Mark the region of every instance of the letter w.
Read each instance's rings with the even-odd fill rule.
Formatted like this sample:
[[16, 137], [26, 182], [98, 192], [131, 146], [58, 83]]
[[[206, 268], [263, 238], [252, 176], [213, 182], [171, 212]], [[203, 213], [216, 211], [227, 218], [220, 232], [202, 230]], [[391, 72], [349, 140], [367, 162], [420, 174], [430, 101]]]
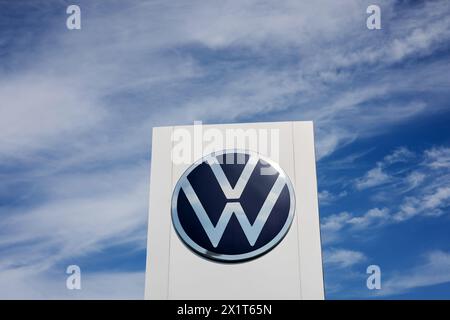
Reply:
[[[245, 235], [251, 246], [254, 246], [275, 204], [285, 185], [284, 177], [279, 175], [262, 206], [252, 226], [240, 203], [235, 201], [229, 202], [226, 204], [220, 216], [216, 226], [213, 225], [198, 197], [187, 179], [186, 178], [181, 186], [186, 196], [199, 220], [213, 246], [217, 247], [230, 220], [234, 213]], [[232, 199], [240, 197], [257, 162], [257, 159], [250, 157], [235, 187], [231, 188], [230, 184], [218, 162], [210, 159], [208, 161], [227, 199]]]

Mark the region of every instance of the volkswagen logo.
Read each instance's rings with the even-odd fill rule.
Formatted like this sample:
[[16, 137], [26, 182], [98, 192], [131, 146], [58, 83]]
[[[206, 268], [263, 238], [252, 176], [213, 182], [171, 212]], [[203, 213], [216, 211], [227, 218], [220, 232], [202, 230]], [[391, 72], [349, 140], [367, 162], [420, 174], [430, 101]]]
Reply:
[[195, 252], [209, 259], [226, 262], [237, 262], [254, 258], [263, 255], [275, 247], [284, 237], [287, 233], [293, 220], [295, 204], [294, 190], [288, 177], [278, 164], [254, 152], [237, 150], [226, 150], [210, 154], [193, 163], [181, 176], [175, 187], [172, 198], [172, 219], [175, 230], [183, 242]]

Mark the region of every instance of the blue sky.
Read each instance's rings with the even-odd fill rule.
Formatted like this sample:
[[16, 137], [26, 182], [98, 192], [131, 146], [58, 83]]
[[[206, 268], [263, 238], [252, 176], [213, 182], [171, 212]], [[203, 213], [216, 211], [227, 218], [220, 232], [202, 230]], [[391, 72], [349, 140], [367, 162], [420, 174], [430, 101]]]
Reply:
[[[152, 126], [191, 123], [196, 119], [208, 123], [292, 120], [314, 120], [315, 129], [326, 291], [327, 299], [364, 298], [450, 298], [450, 105], [450, 6], [447, 1], [248, 1], [81, 1], [0, 1], [0, 298], [143, 298], [144, 282], [148, 189]], [[65, 268], [72, 263], [82, 268], [82, 291], [67, 291]], [[382, 291], [369, 291], [366, 287], [366, 267], [372, 263], [382, 267]], [[65, 28], [67, 5], [74, 3], [81, 6], [82, 30], [70, 31]], [[375, 2], [382, 9], [382, 30], [366, 29], [366, 7]]]

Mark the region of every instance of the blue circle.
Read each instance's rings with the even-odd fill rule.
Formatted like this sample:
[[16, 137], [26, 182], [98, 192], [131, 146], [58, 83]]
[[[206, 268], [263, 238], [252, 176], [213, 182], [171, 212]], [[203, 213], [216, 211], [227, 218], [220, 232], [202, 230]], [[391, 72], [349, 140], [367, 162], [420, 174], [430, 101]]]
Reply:
[[[178, 181], [172, 197], [172, 218], [174, 227], [183, 242], [195, 252], [209, 259], [230, 262], [237, 262], [254, 258], [266, 253], [275, 247], [286, 235], [293, 220], [295, 204], [295, 198], [292, 183], [279, 165], [254, 152], [238, 150], [224, 150], [204, 157], [192, 164], [183, 174]], [[236, 186], [241, 177], [241, 192], [225, 194], [224, 189], [231, 189], [240, 189]], [[221, 175], [217, 176], [217, 171], [222, 171], [227, 181], [221, 180]], [[219, 230], [219, 221], [223, 214], [221, 225], [223, 229]], [[212, 168], [211, 162], [216, 166], [216, 174]], [[247, 171], [248, 175], [242, 174], [247, 165]], [[257, 216], [261, 222], [256, 223]]]

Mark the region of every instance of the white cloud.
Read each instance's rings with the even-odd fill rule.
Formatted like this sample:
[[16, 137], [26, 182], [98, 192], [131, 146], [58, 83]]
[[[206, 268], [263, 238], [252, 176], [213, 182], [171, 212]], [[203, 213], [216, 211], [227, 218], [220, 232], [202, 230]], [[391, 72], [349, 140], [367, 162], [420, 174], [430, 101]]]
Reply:
[[324, 251], [324, 264], [328, 266], [338, 268], [340, 269], [347, 268], [365, 261], [367, 258], [362, 252], [344, 249], [330, 249]]
[[449, 204], [450, 196], [450, 187], [446, 187], [444, 188], [438, 188], [434, 193], [427, 195], [423, 198], [423, 206], [425, 210], [433, 210], [442, 206], [446, 206]]
[[354, 50], [345, 54], [339, 53], [334, 55], [334, 61], [341, 66], [347, 66], [356, 64], [371, 65], [381, 62], [392, 64], [412, 56], [422, 56], [430, 54], [435, 48], [446, 42], [450, 37], [449, 27], [450, 25], [450, 20], [446, 14], [449, 5], [443, 1], [436, 1], [434, 2], [425, 2], [416, 10], [408, 11], [407, 6], [400, 6], [399, 12], [394, 12], [389, 10], [391, 3], [379, 3], [383, 9], [384, 21], [388, 20], [391, 24], [395, 22], [388, 18], [394, 18], [398, 24], [396, 29], [391, 29], [391, 34], [388, 42], [382, 45], [375, 41], [370, 45], [360, 48], [356, 44]]
[[[396, 163], [403, 162], [403, 163], [411, 161], [414, 157], [414, 153], [405, 147], [399, 147], [389, 154], [384, 157], [382, 161], [378, 162], [376, 166], [368, 171], [364, 176], [356, 180], [355, 185], [358, 190], [361, 190], [378, 186], [388, 183], [393, 181], [394, 177], [389, 174], [385, 171], [388, 167]], [[415, 183], [417, 184], [421, 182], [420, 179], [423, 179], [417, 171], [407, 179], [411, 188]]]
[[388, 208], [373, 208], [361, 215], [357, 215], [346, 212], [342, 212], [338, 214], [333, 214], [322, 219], [321, 227], [322, 237], [322, 242], [325, 244], [329, 244], [341, 240], [349, 230], [354, 232], [357, 231], [366, 230], [370, 228], [378, 227], [386, 223], [389, 223], [391, 219]]
[[357, 228], [366, 228], [370, 226], [378, 225], [386, 221], [390, 218], [389, 213], [389, 209], [385, 208], [380, 209], [378, 208], [374, 208], [369, 210], [363, 215], [361, 216], [355, 216], [348, 220], [348, 223], [356, 227]]
[[434, 251], [428, 253], [425, 257], [425, 262], [409, 270], [406, 270], [399, 272], [383, 281], [382, 288], [379, 292], [380, 295], [388, 295], [401, 294], [409, 291], [414, 288], [431, 286], [450, 282], [450, 253], [442, 251]]
[[[133, 167], [127, 167], [95, 173], [61, 175], [40, 183], [46, 193], [44, 203], [28, 208], [11, 208], [6, 212], [2, 210], [3, 222], [0, 227], [0, 249], [2, 253], [0, 264], [0, 278], [5, 282], [16, 280], [24, 287], [28, 281], [28, 275], [32, 274], [30, 282], [37, 281], [44, 288], [48, 288], [43, 282], [53, 281], [49, 278], [56, 266], [67, 260], [75, 261], [81, 256], [97, 252], [109, 247], [124, 244], [133, 247], [135, 251], [144, 249], [146, 241], [147, 201], [148, 188], [146, 176], [142, 176], [142, 169], [140, 165]], [[11, 293], [6, 288], [13, 286], [13, 282], [10, 286], [0, 286], [0, 297], [9, 297]], [[35, 288], [42, 291], [42, 298], [47, 295], [44, 289]], [[38, 295], [39, 291], [31, 291], [30, 295], [34, 294]], [[127, 274], [115, 274], [119, 278]], [[90, 291], [96, 292], [97, 289], [91, 287]], [[21, 294], [17, 289], [16, 294]]]
[[[43, 284], [56, 263], [70, 256], [85, 255], [117, 243], [130, 242], [139, 248], [144, 242], [147, 211], [147, 182], [148, 164], [134, 166], [138, 159], [149, 161], [151, 126], [187, 123], [195, 119], [230, 122], [281, 114], [283, 119], [315, 120], [318, 160], [362, 136], [377, 134], [391, 125], [435, 108], [417, 98], [401, 105], [373, 103], [378, 99], [423, 89], [448, 88], [448, 77], [442, 76], [443, 63], [427, 64], [393, 73], [386, 69], [390, 65], [412, 57], [419, 57], [435, 51], [449, 36], [447, 1], [424, 5], [420, 10], [396, 10], [391, 1], [383, 1], [383, 12], [402, 15], [402, 19], [387, 20], [395, 34], [375, 39], [374, 33], [365, 31], [365, 4], [357, 0], [308, 2], [290, 1], [274, 4], [262, 1], [239, 1], [216, 3], [201, 1], [145, 2], [119, 3], [89, 10], [98, 4], [84, 3], [83, 8], [89, 11], [81, 32], [70, 32], [58, 26], [50, 27], [41, 40], [34, 29], [13, 37], [37, 38], [32, 51], [14, 52], [7, 62], [9, 72], [2, 75], [0, 86], [1, 108], [0, 164], [22, 166], [17, 171], [2, 172], [2, 192], [19, 182], [26, 190], [17, 193], [11, 202], [17, 204], [3, 209], [0, 242], [2, 248], [0, 296], [16, 285], [16, 297], [25, 292], [29, 279], [20, 274], [24, 267], [33, 269], [30, 285], [39, 289], [29, 294], [35, 297], [56, 296], [51, 289]], [[356, 217], [347, 212], [324, 221], [325, 230], [339, 231]], [[372, 181], [387, 179], [381, 171], [373, 173]], [[131, 286], [123, 295], [135, 296], [136, 288]], [[97, 278], [103, 283], [116, 276]], [[141, 275], [122, 274], [136, 280]], [[371, 214], [363, 219], [380, 219]], [[100, 290], [92, 296], [101, 298]], [[16, 270], [18, 281], [13, 281]]]
[[[192, 1], [188, 6], [180, 2], [162, 3], [152, 2], [126, 4], [126, 16], [117, 14], [116, 10], [125, 9], [112, 6], [92, 11], [88, 23], [80, 33], [57, 32], [58, 28], [47, 36], [52, 39], [53, 46], [47, 48], [48, 42], [44, 42], [35, 55], [35, 67], [19, 71], [16, 77], [21, 92], [28, 92], [26, 101], [36, 101], [43, 106], [52, 92], [62, 96], [63, 101], [75, 101], [80, 108], [81, 118], [69, 117], [74, 127], [63, 127], [72, 134], [62, 136], [58, 118], [50, 124], [40, 126], [33, 122], [33, 132], [26, 131], [27, 123], [17, 125], [8, 139], [8, 144], [16, 146], [16, 152], [23, 152], [20, 141], [39, 150], [53, 146], [53, 150], [68, 149], [64, 141], [76, 139], [81, 132], [90, 131], [92, 135], [82, 137], [86, 147], [79, 152], [70, 148], [68, 156], [73, 157], [90, 149], [104, 149], [106, 143], [94, 136], [107, 137], [109, 143], [119, 144], [117, 154], [123, 149], [118, 132], [125, 133], [133, 144], [127, 151], [136, 150], [146, 145], [142, 137], [156, 123], [184, 123], [196, 119], [215, 121], [231, 121], [273, 112], [288, 111], [289, 117], [316, 121], [318, 158], [324, 157], [363, 134], [378, 132], [378, 128], [394, 121], [401, 121], [424, 110], [423, 102], [417, 101], [403, 109], [399, 106], [362, 108], [363, 104], [377, 98], [393, 94], [400, 85], [411, 78], [406, 71], [393, 80], [380, 72], [381, 82], [364, 81], [350, 90], [333, 90], [334, 86], [345, 86], [361, 71], [354, 69], [372, 55], [385, 51], [388, 46], [373, 40], [373, 33], [360, 31], [355, 26], [365, 25], [365, 4], [358, 1], [322, 1], [320, 7], [315, 3], [288, 1], [274, 5], [257, 1], [232, 1], [225, 4], [206, 4], [202, 1]], [[401, 57], [410, 56], [419, 52], [433, 50], [439, 41], [429, 41], [417, 36], [417, 30], [446, 24], [445, 5], [442, 1], [432, 5], [424, 5], [418, 20], [415, 10], [403, 10], [401, 19], [390, 21], [400, 26], [393, 35], [385, 34], [388, 43], [397, 43], [411, 35], [407, 47], [414, 47]], [[230, 73], [222, 62], [205, 66], [201, 58], [184, 49], [190, 46], [203, 46], [209, 50], [205, 55], [214, 55], [215, 50], [245, 49], [251, 57], [263, 63], [243, 65], [229, 63]], [[47, 105], [47, 110], [33, 110], [28, 102], [23, 104], [30, 120], [60, 110], [64, 114], [71, 114], [56, 100]], [[298, 57], [294, 63], [274, 69], [270, 56], [280, 56], [297, 51]], [[56, 89], [31, 90], [35, 84], [26, 82], [30, 78]], [[447, 28], [436, 29], [431, 38], [448, 36]], [[393, 4], [387, 1], [383, 3], [384, 12], [395, 11]], [[5, 123], [16, 123], [14, 114], [3, 118]], [[369, 50], [350, 59], [355, 49]], [[418, 77], [429, 68], [419, 68], [413, 70]], [[123, 101], [122, 94], [133, 97], [133, 103]], [[331, 58], [337, 56], [345, 57], [347, 63]], [[385, 58], [376, 60], [381, 66], [387, 62]], [[83, 116], [83, 108], [89, 108], [89, 116]], [[354, 117], [359, 118], [358, 127], [354, 127]], [[13, 103], [8, 103], [10, 111], [16, 109]], [[143, 129], [129, 132], [130, 126]], [[360, 41], [341, 41], [357, 37]], [[102, 123], [88, 121], [102, 118]], [[70, 73], [67, 66], [76, 66]], [[385, 19], [389, 19], [392, 14], [386, 14]], [[353, 70], [353, 76], [345, 68]], [[422, 77], [431, 81], [434, 77]], [[108, 116], [104, 119], [105, 109]]]
[[81, 290], [67, 290], [66, 283], [67, 276], [64, 271], [48, 273], [39, 271], [34, 268], [21, 268], [12, 269], [5, 271], [0, 271], [0, 285], [2, 289], [1, 299], [143, 299], [144, 295], [144, 272], [108, 272], [86, 273], [81, 270]]
[[315, 145], [317, 161], [331, 154], [336, 150], [341, 147], [347, 145], [352, 142], [357, 138], [357, 134], [348, 132], [342, 129], [330, 129], [319, 127], [315, 132], [315, 138], [317, 141]]
[[398, 212], [394, 215], [394, 219], [398, 221], [403, 221], [411, 218], [420, 214], [428, 216], [438, 216], [444, 213], [442, 209], [446, 207], [450, 206], [450, 187], [439, 187], [431, 193], [413, 197], [406, 197], [402, 204], [401, 204]]
[[[321, 229], [323, 233], [324, 243], [337, 242], [346, 236], [347, 232], [355, 233], [359, 231], [382, 226], [388, 224], [397, 224], [417, 216], [436, 217], [445, 214], [450, 204], [450, 179], [448, 168], [445, 164], [446, 147], [428, 149], [417, 155], [404, 147], [397, 148], [377, 163], [375, 168], [368, 171], [363, 177], [356, 180], [356, 190], [362, 190], [376, 186], [383, 185], [383, 191], [373, 196], [370, 200], [378, 202], [378, 206], [371, 209], [361, 215], [345, 212], [331, 215], [322, 219]], [[393, 170], [390, 167], [399, 162], [403, 163], [401, 168]], [[331, 197], [331, 193], [328, 192], [320, 195], [326, 199]]]
[[425, 161], [427, 166], [429, 166], [434, 169], [441, 169], [439, 168], [448, 169], [450, 168], [450, 148], [446, 147], [441, 147], [439, 148], [433, 148], [429, 150], [426, 151], [426, 157]]
[[400, 162], [407, 162], [411, 160], [414, 156], [414, 153], [407, 148], [405, 147], [400, 147], [396, 149], [391, 153], [384, 157], [384, 166], [389, 165]]
[[407, 188], [405, 191], [406, 192], [410, 191], [415, 188], [419, 186], [426, 178], [426, 176], [424, 173], [416, 171], [412, 171], [406, 178]]
[[334, 202], [343, 197], [347, 196], [347, 192], [345, 191], [343, 191], [337, 194], [334, 194], [327, 190], [324, 190], [318, 193], [318, 195], [320, 205], [324, 206], [329, 205]]
[[74, 139], [74, 131], [76, 136], [91, 129], [101, 121], [106, 114], [102, 107], [92, 105], [92, 103], [79, 89], [57, 79], [35, 76], [25, 76], [0, 82], [0, 96], [2, 100], [0, 108], [0, 125], [2, 129], [0, 139], [0, 161], [2, 156], [14, 156], [22, 154], [31, 155], [34, 151], [51, 148], [60, 139]]
[[357, 179], [356, 184], [355, 183], [357, 190], [361, 190], [381, 185], [390, 181], [391, 177], [382, 170], [384, 169], [380, 166], [378, 166], [368, 171], [364, 177]]
[[341, 213], [334, 215], [329, 216], [324, 218], [321, 226], [321, 230], [324, 231], [337, 231], [343, 228], [343, 227], [348, 221], [352, 216], [350, 213], [346, 212], [341, 212]]

